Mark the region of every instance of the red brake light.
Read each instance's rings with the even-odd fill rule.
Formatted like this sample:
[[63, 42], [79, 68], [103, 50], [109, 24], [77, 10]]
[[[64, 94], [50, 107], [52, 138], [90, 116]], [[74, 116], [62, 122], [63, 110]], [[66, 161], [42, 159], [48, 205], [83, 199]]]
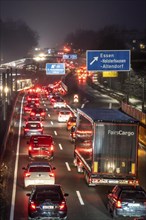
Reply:
[[41, 115], [45, 115], [45, 112], [42, 112]]
[[54, 173], [49, 173], [49, 175], [50, 177], [54, 177]]
[[42, 131], [44, 129], [41, 128], [39, 129], [38, 130], [38, 131]]
[[33, 201], [30, 205], [30, 207], [32, 210], [36, 210], [36, 206]]
[[33, 112], [31, 112], [31, 116], [34, 116], [36, 114]]
[[23, 129], [26, 131], [29, 131], [29, 129], [27, 128]]
[[51, 149], [52, 152], [54, 150], [54, 146], [52, 144], [50, 149]]
[[119, 199], [116, 203], [116, 208], [121, 208], [122, 205], [120, 200]]
[[30, 177], [30, 173], [28, 172], [26, 172], [25, 175], [25, 177]]
[[62, 210], [64, 209], [66, 205], [64, 201], [59, 205], [59, 209]]
[[30, 152], [32, 150], [32, 146], [30, 144], [29, 148]]

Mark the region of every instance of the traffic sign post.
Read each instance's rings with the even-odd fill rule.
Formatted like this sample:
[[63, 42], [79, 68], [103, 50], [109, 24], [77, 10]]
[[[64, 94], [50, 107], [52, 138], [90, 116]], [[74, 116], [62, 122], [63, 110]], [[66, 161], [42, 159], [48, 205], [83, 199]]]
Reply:
[[88, 50], [86, 53], [86, 59], [87, 71], [130, 71], [130, 50], [92, 50]]
[[46, 75], [64, 75], [65, 73], [65, 63], [46, 63]]

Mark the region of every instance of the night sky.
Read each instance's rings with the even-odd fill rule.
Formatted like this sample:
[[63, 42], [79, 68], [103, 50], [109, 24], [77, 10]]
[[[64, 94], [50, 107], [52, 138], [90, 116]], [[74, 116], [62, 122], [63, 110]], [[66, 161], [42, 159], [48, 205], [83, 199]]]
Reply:
[[3, 21], [6, 21], [9, 17], [9, 19], [18, 20], [20, 19], [26, 22], [27, 25], [32, 29], [38, 32], [40, 37], [39, 44], [40, 47], [54, 47], [62, 43], [62, 42], [68, 33], [74, 32], [78, 29], [93, 30], [99, 30], [104, 27], [108, 25], [117, 25], [129, 29], [133, 29], [146, 30], [146, 0], [0, 0], [0, 16]]

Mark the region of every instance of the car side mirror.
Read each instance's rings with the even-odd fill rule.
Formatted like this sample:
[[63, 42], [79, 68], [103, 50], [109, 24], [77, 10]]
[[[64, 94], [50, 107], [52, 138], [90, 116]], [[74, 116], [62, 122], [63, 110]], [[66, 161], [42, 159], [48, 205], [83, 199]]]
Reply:
[[27, 144], [29, 144], [29, 141], [27, 141]]
[[26, 168], [24, 167], [21, 168], [24, 170], [26, 170]]
[[51, 168], [54, 170], [56, 170], [56, 167]]
[[66, 197], [70, 195], [68, 193], [64, 193], [65, 198]]
[[29, 193], [27, 193], [26, 196], [30, 197], [31, 194]]

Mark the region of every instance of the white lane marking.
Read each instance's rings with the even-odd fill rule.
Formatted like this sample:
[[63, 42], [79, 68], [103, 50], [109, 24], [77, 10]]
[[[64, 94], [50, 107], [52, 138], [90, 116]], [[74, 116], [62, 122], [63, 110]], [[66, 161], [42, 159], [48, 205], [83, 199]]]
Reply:
[[79, 191], [76, 191], [77, 195], [81, 205], [85, 205], [84, 204], [83, 200]]
[[70, 167], [68, 163], [69, 162], [65, 162], [66, 166], [68, 171], [71, 171]]
[[84, 108], [85, 104], [82, 104], [81, 108]]
[[50, 114], [48, 114], [48, 117], [50, 117]]
[[46, 104], [43, 105], [46, 106]]
[[57, 135], [57, 133], [58, 132], [54, 131], [54, 134]]
[[52, 120], [51, 122], [50, 122], [52, 126], [54, 124]]
[[59, 142], [59, 146], [60, 150], [63, 150], [62, 146]]
[[16, 155], [15, 166], [14, 173], [13, 188], [12, 194], [11, 205], [10, 216], [10, 220], [13, 220], [14, 218], [15, 201], [16, 195], [17, 178], [18, 168], [19, 152], [20, 142], [21, 131], [22, 123], [22, 109], [24, 98], [24, 96], [22, 99], [20, 111], [19, 127], [18, 134], [17, 144]]

